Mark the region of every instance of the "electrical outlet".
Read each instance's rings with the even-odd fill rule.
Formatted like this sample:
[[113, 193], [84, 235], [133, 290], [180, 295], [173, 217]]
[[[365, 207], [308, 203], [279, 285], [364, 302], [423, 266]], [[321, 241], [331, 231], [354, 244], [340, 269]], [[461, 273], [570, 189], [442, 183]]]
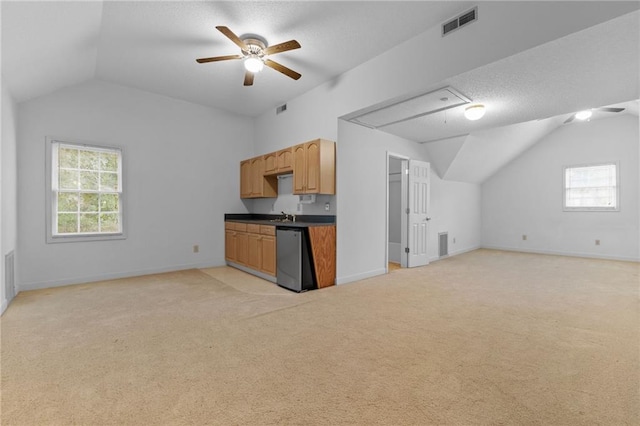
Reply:
[[522, 240], [527, 240], [527, 235], [523, 234], [522, 236]]
[[595, 240], [595, 245], [599, 246], [600, 244], [600, 240], [598, 239]]
[[325, 211], [330, 211], [330, 204], [331, 203], [327, 202], [324, 207], [325, 209]]
[[194, 245], [193, 248], [193, 253], [199, 253], [199, 245]]

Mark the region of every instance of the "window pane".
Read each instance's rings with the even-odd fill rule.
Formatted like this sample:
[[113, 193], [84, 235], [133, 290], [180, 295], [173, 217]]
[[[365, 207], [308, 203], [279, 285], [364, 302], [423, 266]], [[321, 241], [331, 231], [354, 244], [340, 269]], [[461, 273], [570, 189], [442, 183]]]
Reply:
[[81, 196], [80, 211], [85, 212], [97, 212], [99, 207], [99, 194], [95, 193], [82, 193]]
[[119, 232], [120, 230], [119, 221], [119, 217], [117, 213], [104, 213], [100, 215], [101, 227], [101, 232]]
[[80, 232], [99, 232], [98, 219], [98, 214], [80, 214]]
[[565, 170], [565, 206], [572, 208], [617, 209], [617, 173], [615, 164], [606, 164], [602, 165], [577, 167], [570, 167]]
[[100, 210], [104, 212], [115, 212], [119, 211], [119, 196], [116, 194], [102, 194], [101, 197]]
[[80, 188], [86, 190], [98, 190], [98, 172], [89, 172], [81, 171], [80, 174]]
[[76, 212], [78, 208], [78, 193], [58, 193], [58, 212]]
[[58, 234], [71, 233], [77, 233], [77, 218], [78, 218], [77, 214], [67, 213], [59, 213], [58, 216]]
[[58, 157], [59, 167], [64, 168], [78, 168], [78, 149], [72, 149], [68, 148], [60, 147], [58, 151]]
[[100, 153], [100, 158], [101, 170], [106, 171], [111, 171], [118, 172], [118, 155], [114, 153], [106, 153], [102, 152], [104, 153]]
[[80, 158], [80, 169], [95, 170], [99, 170], [99, 153], [94, 151], [81, 150], [79, 154]]
[[118, 174], [116, 173], [104, 172], [100, 174], [100, 189], [103, 191], [118, 191]]
[[59, 170], [59, 189], [71, 189], [73, 190], [78, 189], [78, 183], [79, 181], [78, 176], [78, 172], [74, 170]]

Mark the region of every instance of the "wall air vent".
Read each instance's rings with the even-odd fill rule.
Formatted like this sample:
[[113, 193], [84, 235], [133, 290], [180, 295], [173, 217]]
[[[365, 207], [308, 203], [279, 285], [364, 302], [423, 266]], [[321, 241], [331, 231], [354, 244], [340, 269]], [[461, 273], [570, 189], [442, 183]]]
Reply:
[[442, 34], [443, 36], [461, 27], [477, 20], [477, 6], [472, 9], [464, 13], [449, 21], [442, 25]]
[[276, 114], [279, 114], [286, 111], [287, 109], [287, 104], [283, 104], [283, 105], [277, 107], [276, 112]]
[[444, 257], [448, 256], [448, 232], [442, 232], [438, 234], [439, 257]]

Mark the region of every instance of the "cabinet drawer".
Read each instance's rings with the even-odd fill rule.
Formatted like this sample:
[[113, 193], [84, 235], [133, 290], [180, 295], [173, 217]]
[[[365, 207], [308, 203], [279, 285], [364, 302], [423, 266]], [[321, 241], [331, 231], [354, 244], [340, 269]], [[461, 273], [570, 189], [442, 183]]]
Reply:
[[254, 233], [259, 234], [260, 232], [260, 225], [256, 224], [246, 224], [246, 231], [249, 233]]
[[260, 228], [260, 233], [264, 235], [276, 236], [276, 230], [275, 226], [265, 225], [261, 225]]
[[234, 229], [237, 231], [242, 232], [246, 232], [247, 230], [247, 224], [245, 223], [235, 223]]
[[235, 223], [226, 221], [228, 222], [225, 222], [225, 230], [235, 230]]

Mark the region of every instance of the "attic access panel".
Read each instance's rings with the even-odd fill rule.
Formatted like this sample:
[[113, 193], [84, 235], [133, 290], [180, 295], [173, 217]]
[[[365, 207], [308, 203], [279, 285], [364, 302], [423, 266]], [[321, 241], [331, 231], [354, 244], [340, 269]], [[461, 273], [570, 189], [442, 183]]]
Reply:
[[365, 110], [363, 113], [352, 116], [347, 120], [357, 124], [376, 129], [395, 124], [466, 104], [472, 101], [463, 95], [452, 87], [449, 86], [444, 88], [416, 96], [387, 105]]

